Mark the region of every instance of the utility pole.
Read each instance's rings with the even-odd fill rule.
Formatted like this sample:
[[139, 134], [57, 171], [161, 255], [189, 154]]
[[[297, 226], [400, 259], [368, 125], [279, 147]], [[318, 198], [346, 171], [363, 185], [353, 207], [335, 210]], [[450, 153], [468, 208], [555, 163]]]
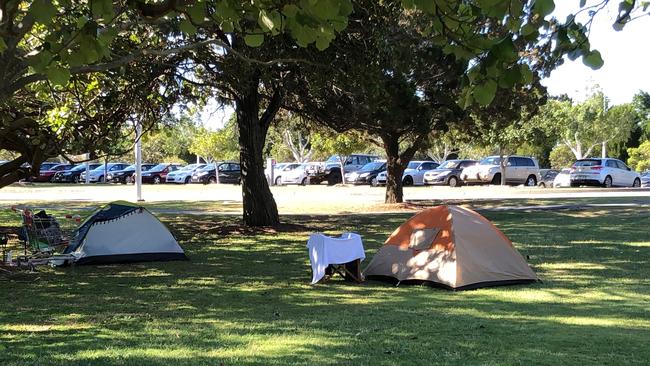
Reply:
[[135, 182], [136, 188], [137, 201], [140, 202], [144, 201], [142, 198], [142, 180], [141, 159], [142, 161], [141, 152], [141, 146], [142, 128], [141, 123], [138, 119], [136, 122], [136, 132], [135, 155], [135, 161], [136, 165], [135, 172], [136, 178]]

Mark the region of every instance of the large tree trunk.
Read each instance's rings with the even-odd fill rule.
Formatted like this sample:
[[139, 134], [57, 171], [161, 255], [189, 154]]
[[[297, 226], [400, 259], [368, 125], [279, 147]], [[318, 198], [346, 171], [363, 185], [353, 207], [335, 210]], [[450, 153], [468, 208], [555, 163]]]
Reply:
[[279, 216], [277, 206], [264, 173], [263, 152], [268, 127], [275, 114], [271, 104], [260, 118], [259, 111], [260, 98], [258, 90], [259, 82], [259, 77], [254, 75], [246, 86], [241, 87], [243, 91], [236, 100], [236, 110], [239, 133], [240, 157], [242, 180], [243, 214], [244, 223], [249, 226], [274, 226], [279, 224]]
[[402, 176], [406, 165], [401, 162], [399, 151], [399, 144], [397, 138], [383, 137], [382, 139], [387, 157], [387, 177], [386, 186], [385, 203], [389, 204], [396, 203], [403, 203], [403, 191]]

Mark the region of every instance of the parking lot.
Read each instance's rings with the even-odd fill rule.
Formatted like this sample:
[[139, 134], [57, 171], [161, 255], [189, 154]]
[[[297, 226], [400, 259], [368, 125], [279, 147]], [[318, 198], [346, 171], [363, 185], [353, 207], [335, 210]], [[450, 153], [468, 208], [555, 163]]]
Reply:
[[[449, 200], [474, 201], [479, 200], [493, 200], [504, 201], [511, 200], [622, 197], [650, 197], [650, 188], [617, 188], [613, 189], [595, 188], [582, 188], [546, 189], [534, 187], [491, 186], [437, 187], [427, 186], [423, 187], [404, 187], [405, 202]], [[318, 213], [323, 212], [336, 213], [386, 210], [382, 207], [384, 200], [385, 188], [364, 186], [340, 186], [312, 186], [275, 186], [271, 188], [281, 213]], [[135, 187], [131, 185], [75, 184], [68, 185], [50, 184], [31, 184], [29, 185], [14, 185], [0, 190], [0, 201], [10, 204], [24, 202], [47, 202], [52, 204], [65, 201], [89, 201], [103, 202], [119, 200], [136, 201]], [[148, 202], [176, 201], [180, 202], [201, 201], [212, 201], [225, 204], [232, 208], [233, 212], [240, 212], [241, 197], [241, 186], [225, 184], [199, 185], [164, 185], [143, 185], [143, 199]], [[174, 206], [184, 210], [192, 210], [192, 206], [188, 203], [187, 207], [181, 204]]]

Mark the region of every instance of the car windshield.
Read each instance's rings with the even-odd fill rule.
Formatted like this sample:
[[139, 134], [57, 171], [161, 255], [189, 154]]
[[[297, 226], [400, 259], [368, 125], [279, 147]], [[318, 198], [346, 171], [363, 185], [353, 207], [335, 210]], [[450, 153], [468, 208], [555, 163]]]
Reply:
[[646, 171], [642, 173], [641, 176], [646, 177], [650, 177], [650, 171]]
[[40, 168], [40, 171], [46, 171], [51, 169], [55, 166], [60, 164], [42, 164]]
[[437, 169], [455, 169], [459, 162], [458, 160], [446, 160], [448, 161], [444, 161]]
[[[104, 169], [104, 164], [102, 164], [93, 169], [90, 170], [94, 171], [103, 171]], [[111, 168], [111, 164], [108, 164], [107, 169], [110, 169]]]
[[71, 169], [69, 170], [73, 171], [78, 172], [76, 171], [81, 171], [85, 170], [85, 164], [80, 164], [75, 166]]
[[191, 164], [180, 168], [179, 170], [187, 171], [196, 169], [201, 164]]
[[407, 169], [417, 169], [420, 164], [420, 162], [411, 162], [407, 165]]
[[274, 169], [282, 169], [289, 164], [284, 163], [281, 163], [279, 164], [274, 165]]
[[551, 179], [557, 176], [558, 175], [558, 171], [554, 170], [549, 170], [549, 171], [545, 173], [544, 177], [548, 179]]
[[363, 166], [360, 170], [361, 171], [372, 171], [380, 169], [382, 169], [385, 163], [381, 162], [372, 162]]
[[290, 171], [295, 169], [301, 166], [301, 164], [289, 164], [282, 170], [286, 171]]
[[332, 156], [325, 162], [332, 163], [339, 163], [340, 161], [340, 157], [336, 155]]
[[165, 169], [169, 164], [159, 164], [155, 166], [152, 168], [148, 170], [152, 171], [161, 171]]
[[601, 160], [597, 159], [588, 159], [584, 160], [579, 160], [574, 163], [574, 166], [577, 167], [585, 167], [600, 166], [601, 164]]
[[481, 160], [479, 164], [482, 165], [500, 165], [501, 159], [500, 157], [488, 157], [482, 160]]
[[213, 170], [215, 169], [215, 165], [213, 164], [209, 164], [205, 166], [204, 167], [199, 169], [199, 171], [208, 171]]

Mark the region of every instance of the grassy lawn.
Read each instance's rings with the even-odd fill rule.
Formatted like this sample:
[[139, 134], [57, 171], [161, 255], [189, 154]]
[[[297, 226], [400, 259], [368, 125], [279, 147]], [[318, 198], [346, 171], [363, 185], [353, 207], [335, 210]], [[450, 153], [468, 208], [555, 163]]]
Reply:
[[[545, 282], [539, 284], [455, 292], [418, 286], [394, 287], [377, 281], [351, 286], [338, 280], [310, 287], [311, 274], [305, 245], [310, 232], [319, 231], [335, 234], [348, 229], [363, 234], [368, 261], [390, 232], [411, 214], [365, 214], [333, 216], [284, 216], [289, 226], [285, 232], [240, 230], [237, 216], [160, 215], [177, 236], [192, 261], [130, 265], [45, 268], [36, 273], [9, 279], [0, 277], [0, 365], [427, 365], [436, 364], [469, 365], [647, 364], [650, 359], [650, 237], [650, 211], [646, 207], [553, 212], [489, 212], [485, 215], [507, 234]], [[14, 214], [2, 212], [3, 225], [16, 223]]]

